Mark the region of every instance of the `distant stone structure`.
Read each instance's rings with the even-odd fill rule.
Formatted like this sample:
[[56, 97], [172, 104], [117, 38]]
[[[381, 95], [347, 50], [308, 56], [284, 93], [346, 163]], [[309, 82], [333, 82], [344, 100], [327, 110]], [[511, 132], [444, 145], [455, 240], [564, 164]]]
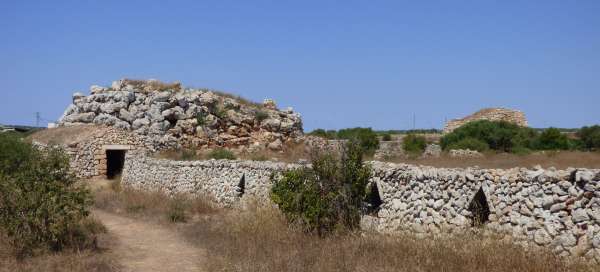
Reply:
[[453, 131], [463, 125], [469, 122], [474, 121], [482, 120], [497, 121], [504, 121], [516, 124], [523, 127], [527, 127], [528, 123], [525, 116], [523, 112], [516, 110], [507, 109], [503, 108], [485, 108], [469, 116], [465, 117], [461, 119], [454, 119], [447, 122], [444, 128], [443, 133], [449, 133]]

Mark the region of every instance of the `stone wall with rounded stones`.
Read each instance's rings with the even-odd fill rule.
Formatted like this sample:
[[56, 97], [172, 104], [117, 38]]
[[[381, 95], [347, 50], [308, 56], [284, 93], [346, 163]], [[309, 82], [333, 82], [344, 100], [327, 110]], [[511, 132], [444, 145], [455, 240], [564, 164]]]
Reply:
[[553, 169], [531, 169], [517, 168], [504, 170], [471, 168], [465, 169], [449, 169], [378, 162], [373, 162], [374, 180], [377, 184], [383, 203], [377, 215], [376, 229], [383, 232], [391, 232], [404, 229], [425, 233], [451, 232], [471, 227], [473, 215], [468, 208], [475, 194], [481, 189], [485, 195], [490, 213], [485, 228], [501, 233], [508, 233], [521, 244], [548, 247], [561, 256], [575, 256], [600, 261], [600, 170], [580, 169], [557, 170]]
[[[366, 216], [378, 231], [389, 233], [406, 230], [423, 233], [455, 232], [471, 228], [473, 215], [469, 208], [471, 202], [478, 191], [483, 191], [490, 211], [489, 220], [485, 225], [487, 229], [509, 234], [520, 244], [548, 247], [561, 256], [578, 256], [600, 261], [600, 170], [580, 169], [557, 170], [553, 169], [531, 169], [517, 168], [504, 170], [471, 168], [463, 169], [449, 169], [378, 162], [370, 162], [374, 175], [372, 180], [377, 186], [382, 203], [375, 215]], [[141, 189], [158, 189], [173, 193], [181, 192], [206, 194], [213, 197], [220, 203], [229, 206], [239, 200], [239, 185], [241, 177], [245, 177], [245, 193], [260, 198], [266, 198], [271, 184], [271, 175], [279, 171], [300, 166], [282, 163], [220, 160], [181, 162], [150, 158], [140, 153], [130, 153], [127, 157], [122, 182], [126, 185]]]
[[176, 161], [152, 158], [141, 152], [132, 152], [127, 154], [121, 181], [124, 185], [139, 189], [150, 190], [159, 190], [169, 194], [184, 193], [203, 195], [213, 198], [216, 202], [225, 206], [230, 206], [240, 199], [242, 195], [240, 186], [242, 178], [244, 180], [243, 196], [261, 199], [267, 199], [271, 184], [271, 176], [284, 170], [299, 167], [299, 165], [273, 162], [253, 161], [214, 160], [200, 161]]

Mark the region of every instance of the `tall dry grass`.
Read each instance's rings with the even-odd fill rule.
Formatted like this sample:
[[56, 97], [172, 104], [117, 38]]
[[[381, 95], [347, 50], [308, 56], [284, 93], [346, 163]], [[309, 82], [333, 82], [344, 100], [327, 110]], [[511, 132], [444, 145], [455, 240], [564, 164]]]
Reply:
[[366, 271], [370, 272], [385, 271], [596, 271], [596, 267], [583, 263], [569, 263], [546, 251], [528, 251], [511, 243], [492, 238], [469, 235], [430, 239], [420, 239], [410, 234], [391, 236], [372, 233], [358, 233], [332, 236], [324, 239], [290, 228], [285, 220], [278, 211], [272, 208], [253, 208], [244, 212], [231, 212], [201, 219], [185, 228], [184, 235], [191, 242], [198, 246], [207, 248], [210, 254], [207, 265], [208, 271]]
[[168, 196], [161, 192], [157, 191], [144, 191], [127, 188], [122, 188], [119, 180], [112, 181], [106, 186], [96, 189], [94, 193], [94, 207], [109, 212], [126, 215], [131, 217], [148, 218], [159, 221], [184, 222], [200, 214], [210, 214], [215, 213], [219, 210], [208, 197], [183, 195]]

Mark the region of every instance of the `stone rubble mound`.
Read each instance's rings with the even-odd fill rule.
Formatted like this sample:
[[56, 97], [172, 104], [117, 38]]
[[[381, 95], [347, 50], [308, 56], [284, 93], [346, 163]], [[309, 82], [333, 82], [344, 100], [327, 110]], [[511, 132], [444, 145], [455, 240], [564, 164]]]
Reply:
[[501, 108], [485, 108], [473, 114], [463, 118], [459, 119], [454, 119], [447, 122], [443, 130], [444, 133], [449, 133], [462, 126], [469, 122], [481, 120], [496, 121], [504, 121], [516, 124], [523, 127], [527, 127], [528, 123], [524, 113], [520, 111], [516, 110]]
[[58, 122], [58, 126], [72, 126], [84, 124], [93, 124], [110, 126], [135, 133], [139, 135], [156, 138], [157, 142], [169, 142], [176, 141], [183, 146], [199, 147], [204, 146], [245, 146], [266, 147], [276, 150], [280, 150], [285, 142], [300, 137], [303, 133], [301, 116], [292, 109], [278, 110], [274, 100], [267, 99], [264, 104], [253, 103], [240, 98], [204, 89], [183, 88], [180, 83], [167, 84], [156, 80], [135, 80], [123, 79], [112, 83], [112, 87], [91, 86], [90, 90], [91, 94], [87, 96], [78, 92], [73, 95], [73, 102], [66, 110]]

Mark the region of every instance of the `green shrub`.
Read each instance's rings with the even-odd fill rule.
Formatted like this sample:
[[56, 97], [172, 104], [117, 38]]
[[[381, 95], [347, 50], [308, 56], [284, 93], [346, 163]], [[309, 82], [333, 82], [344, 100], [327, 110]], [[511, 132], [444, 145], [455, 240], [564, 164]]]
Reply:
[[202, 127], [206, 126], [206, 118], [204, 113], [200, 112], [198, 114], [197, 112], [196, 118], [197, 122], [197, 126], [201, 126]]
[[17, 256], [22, 257], [32, 254], [35, 250], [40, 249], [60, 250], [83, 238], [76, 238], [79, 234], [80, 225], [89, 214], [89, 209], [92, 200], [88, 190], [75, 184], [76, 180], [70, 173], [68, 157], [60, 150], [51, 148], [45, 151], [41, 151], [13, 136], [0, 134], [0, 231], [5, 233]]
[[374, 153], [379, 146], [379, 140], [377, 134], [370, 128], [361, 128], [357, 127], [357, 128], [344, 129], [337, 131], [337, 138], [342, 139], [353, 141], [358, 141], [364, 153], [369, 154]]
[[535, 131], [529, 128], [524, 128], [512, 123], [501, 121], [492, 121], [482, 120], [470, 122], [458, 128], [452, 132], [441, 138], [441, 145], [444, 150], [448, 150], [452, 146], [454, 146], [465, 139], [469, 138], [478, 140], [487, 144], [490, 149], [505, 152], [511, 152], [513, 148], [520, 147], [529, 147], [536, 136], [537, 135]]
[[550, 128], [543, 131], [536, 140], [534, 145], [536, 149], [541, 150], [566, 150], [570, 148], [569, 140], [566, 135], [562, 134], [560, 130], [555, 128]]
[[426, 148], [427, 143], [425, 137], [416, 135], [417, 134], [409, 134], [403, 138], [402, 146], [404, 151], [412, 155], [419, 155], [423, 153]]
[[336, 139], [337, 137], [337, 131], [333, 130], [327, 130], [327, 131], [323, 129], [316, 129], [309, 133], [308, 134], [310, 135], [320, 137], [327, 139]]
[[366, 186], [371, 176], [371, 171], [369, 167], [364, 165], [362, 160], [363, 150], [357, 141], [350, 141], [338, 158], [332, 154], [321, 154], [312, 159], [312, 168], [305, 167], [286, 171], [279, 176], [273, 178], [274, 185], [271, 191], [271, 198], [291, 222], [299, 224], [304, 227], [307, 231], [316, 232], [320, 235], [336, 230], [359, 228], [360, 218], [360, 210], [367, 193]]
[[382, 141], [391, 141], [392, 139], [392, 138], [391, 134], [387, 133], [386, 133], [382, 135]]
[[484, 142], [480, 140], [473, 138], [466, 138], [451, 144], [448, 147], [449, 150], [456, 149], [466, 149], [473, 150], [481, 152], [489, 150], [489, 146]]
[[221, 160], [222, 159], [231, 160], [235, 160], [236, 158], [235, 154], [231, 151], [227, 149], [223, 148], [217, 148], [213, 150], [208, 154], [208, 158], [213, 159]]
[[257, 121], [260, 125], [260, 123], [270, 117], [269, 116], [268, 113], [267, 113], [263, 111], [258, 110], [254, 112], [254, 116]]
[[584, 148], [591, 149], [600, 149], [600, 125], [593, 125], [595, 126], [588, 127], [586, 126], [580, 129], [577, 133], [577, 135], [580, 139]]
[[180, 160], [187, 161], [198, 160], [198, 157], [195, 150], [187, 149], [181, 149], [179, 153], [180, 153]]

